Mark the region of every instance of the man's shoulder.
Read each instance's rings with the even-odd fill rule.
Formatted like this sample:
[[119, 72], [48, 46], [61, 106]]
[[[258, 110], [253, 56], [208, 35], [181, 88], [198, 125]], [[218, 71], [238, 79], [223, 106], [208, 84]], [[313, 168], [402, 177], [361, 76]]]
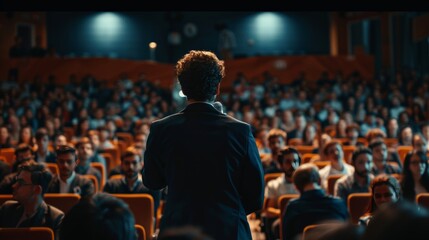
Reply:
[[183, 113], [181, 112], [177, 112], [179, 113], [174, 113], [172, 114], [159, 119], [154, 120], [151, 124], [152, 129], [154, 127], [155, 127], [166, 124], [177, 121], [177, 120], [183, 116]]
[[50, 209], [50, 213], [52, 217], [63, 216], [64, 216], [64, 212], [58, 208], [52, 205], [48, 204], [47, 205]]
[[[158, 119], [152, 122], [151, 125], [152, 128], [156, 128], [169, 125], [174, 124], [181, 121], [181, 119], [185, 116], [183, 112], [178, 112], [165, 117], [160, 119]], [[221, 114], [214, 116], [217, 122], [222, 121], [226, 124], [231, 124], [238, 127], [238, 126], [249, 127], [250, 127], [250, 124], [246, 122], [240, 120], [226, 114]]]
[[15, 209], [20, 206], [20, 203], [18, 201], [14, 200], [8, 200], [4, 202], [1, 206], [2, 209]]

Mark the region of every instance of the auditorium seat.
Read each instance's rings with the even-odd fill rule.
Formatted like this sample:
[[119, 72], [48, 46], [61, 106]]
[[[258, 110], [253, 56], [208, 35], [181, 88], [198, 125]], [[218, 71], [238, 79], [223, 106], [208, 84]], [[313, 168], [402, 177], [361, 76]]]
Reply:
[[135, 224], [135, 227], [137, 235], [137, 240], [146, 240], [146, 233], [144, 227], [138, 224]]
[[353, 193], [348, 196], [347, 203], [348, 208], [350, 215], [352, 223], [357, 224], [359, 219], [366, 211], [371, 200], [372, 194], [370, 193]]
[[65, 213], [67, 213], [73, 206], [79, 202], [80, 198], [81, 198], [79, 194], [73, 193], [45, 193], [44, 195], [44, 199], [46, 203], [56, 207]]
[[300, 195], [298, 194], [282, 194], [278, 199], [278, 204], [280, 211], [280, 229], [279, 233], [280, 239], [284, 239], [282, 237], [282, 220], [283, 222], [282, 216], [283, 216], [286, 209], [286, 207], [288, 203], [291, 199], [299, 198]]
[[101, 182], [99, 184], [99, 189], [101, 192], [105, 184], [106, 178], [106, 172], [104, 164], [103, 164], [99, 162], [91, 162], [90, 165], [100, 171], [101, 175]]
[[15, 148], [0, 148], [0, 156], [3, 156], [6, 160], [7, 163], [11, 166], [12, 166], [15, 160]]
[[31, 227], [27, 228], [0, 228], [0, 239], [5, 240], [54, 240], [54, 233], [52, 229], [47, 227]]
[[343, 177], [345, 175], [343, 174], [335, 174], [333, 175], [329, 175], [327, 179], [328, 193], [328, 194], [333, 195], [334, 195], [335, 188], [335, 184], [339, 178]]
[[416, 195], [416, 203], [421, 206], [427, 208], [429, 211], [429, 193], [421, 193]]
[[110, 194], [116, 197], [125, 201], [129, 206], [134, 215], [135, 219], [135, 223], [143, 226], [146, 232], [146, 239], [152, 239], [154, 232], [155, 223], [154, 208], [154, 200], [152, 196], [148, 194]]

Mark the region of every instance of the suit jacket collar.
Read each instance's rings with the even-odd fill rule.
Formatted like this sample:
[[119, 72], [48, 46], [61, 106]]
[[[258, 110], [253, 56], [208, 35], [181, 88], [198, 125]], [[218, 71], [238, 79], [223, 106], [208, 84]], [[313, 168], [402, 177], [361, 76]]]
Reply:
[[[46, 203], [45, 202], [41, 202], [43, 203], [38, 207], [36, 214], [30, 218], [23, 221], [19, 226], [22, 227], [30, 227], [42, 225], [45, 223], [46, 219], [45, 220], [45, 215], [48, 214], [48, 207]], [[22, 216], [24, 208], [22, 207], [21, 215], [19, 216]]]
[[180, 112], [186, 113], [189, 112], [206, 112], [217, 113], [221, 113], [217, 110], [216, 110], [212, 104], [207, 102], [197, 102], [189, 104]]

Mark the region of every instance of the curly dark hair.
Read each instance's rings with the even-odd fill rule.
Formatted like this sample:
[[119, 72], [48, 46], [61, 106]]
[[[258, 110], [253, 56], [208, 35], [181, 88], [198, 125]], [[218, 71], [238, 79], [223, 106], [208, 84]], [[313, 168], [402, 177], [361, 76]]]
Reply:
[[213, 100], [217, 92], [217, 88], [220, 82], [223, 78], [225, 74], [224, 62], [218, 59], [216, 55], [209, 51], [200, 51], [192, 50], [182, 57], [176, 64], [176, 73], [184, 95], [189, 99], [200, 101]]

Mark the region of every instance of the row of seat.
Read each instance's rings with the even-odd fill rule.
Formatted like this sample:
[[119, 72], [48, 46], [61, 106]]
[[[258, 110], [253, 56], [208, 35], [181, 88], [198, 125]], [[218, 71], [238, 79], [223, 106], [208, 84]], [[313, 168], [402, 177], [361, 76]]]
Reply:
[[[134, 215], [136, 224], [140, 225], [144, 228], [145, 232], [145, 239], [151, 239], [154, 233], [155, 227], [154, 204], [154, 200], [152, 196], [148, 194], [111, 194], [114, 196], [125, 201], [127, 203]], [[60, 209], [66, 214], [74, 205], [78, 203], [80, 199], [80, 195], [71, 193], [46, 193], [44, 196], [45, 202]], [[13, 199], [12, 195], [0, 195], [0, 205], [4, 203], [5, 201]], [[6, 238], [0, 237], [0, 239], [8, 239]]]
[[[55, 240], [53, 229], [46, 227], [30, 227], [28, 228], [0, 228], [0, 239], [9, 240]], [[143, 226], [135, 224], [135, 228], [137, 233], [137, 240], [146, 240], [146, 232]]]

